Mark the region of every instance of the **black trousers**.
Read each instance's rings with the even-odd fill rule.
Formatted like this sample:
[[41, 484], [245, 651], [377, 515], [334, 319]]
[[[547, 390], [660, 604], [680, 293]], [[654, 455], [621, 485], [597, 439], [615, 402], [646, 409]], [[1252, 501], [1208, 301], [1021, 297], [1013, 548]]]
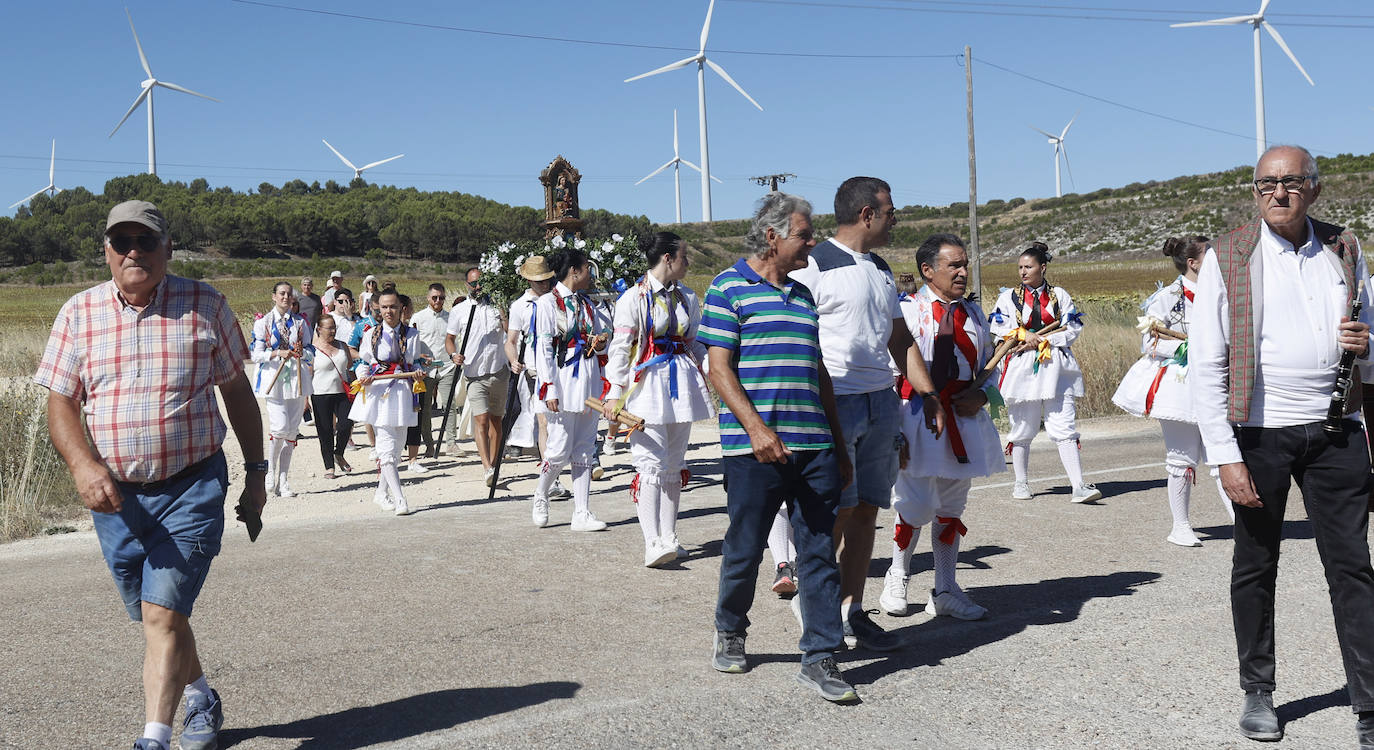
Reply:
[[325, 468], [330, 471], [335, 468], [334, 456], [343, 454], [352, 433], [353, 423], [349, 418], [351, 403], [343, 393], [334, 394], [312, 395], [310, 399], [313, 410], [319, 445]]
[[1238, 427], [1235, 434], [1264, 508], [1235, 507], [1236, 515], [1231, 591], [1231, 598], [1239, 661], [1240, 687], [1245, 690], [1274, 690], [1275, 681], [1274, 603], [1285, 504], [1292, 480], [1298, 481], [1327, 581], [1352, 708], [1356, 711], [1374, 710], [1374, 579], [1368, 541], [1368, 507], [1369, 457], [1362, 426], [1347, 419], [1340, 435], [1324, 433], [1321, 422], [1278, 428]]

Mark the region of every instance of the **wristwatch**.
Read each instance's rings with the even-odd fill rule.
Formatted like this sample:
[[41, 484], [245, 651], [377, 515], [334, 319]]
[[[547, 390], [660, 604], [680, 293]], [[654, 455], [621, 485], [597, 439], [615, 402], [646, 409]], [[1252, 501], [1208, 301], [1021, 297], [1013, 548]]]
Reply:
[[252, 462], [243, 462], [243, 468], [245, 472], [267, 472], [269, 468], [269, 463], [265, 460]]
[[932, 398], [938, 398], [939, 394], [937, 391], [931, 391], [926, 393], [917, 394], [921, 400]]

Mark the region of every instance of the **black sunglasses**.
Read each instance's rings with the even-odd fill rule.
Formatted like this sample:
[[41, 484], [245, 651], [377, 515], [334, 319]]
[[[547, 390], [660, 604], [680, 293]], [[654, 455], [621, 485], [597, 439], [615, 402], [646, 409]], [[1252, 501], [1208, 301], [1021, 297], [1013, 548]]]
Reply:
[[135, 243], [142, 253], [151, 253], [159, 249], [162, 240], [159, 236], [151, 234], [141, 234], [137, 235], [121, 235], [107, 238], [109, 245], [120, 255], [126, 255], [134, 249]]

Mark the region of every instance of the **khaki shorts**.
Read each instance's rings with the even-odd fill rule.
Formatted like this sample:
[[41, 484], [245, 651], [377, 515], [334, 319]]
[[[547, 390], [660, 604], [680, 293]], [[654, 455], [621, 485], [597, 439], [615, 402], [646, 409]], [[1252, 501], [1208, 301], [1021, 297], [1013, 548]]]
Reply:
[[494, 416], [503, 416], [504, 412], [510, 373], [508, 369], [503, 369], [495, 374], [464, 379], [467, 383], [468, 402], [473, 415], [490, 414]]

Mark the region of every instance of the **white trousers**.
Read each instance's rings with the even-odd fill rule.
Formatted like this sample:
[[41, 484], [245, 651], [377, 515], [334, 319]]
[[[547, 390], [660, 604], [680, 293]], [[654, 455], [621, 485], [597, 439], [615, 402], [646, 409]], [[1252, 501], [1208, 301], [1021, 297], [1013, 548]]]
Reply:
[[918, 528], [931, 523], [936, 517], [961, 518], [964, 514], [972, 479], [949, 479], [934, 477], [911, 477], [901, 472], [894, 488], [892, 507], [906, 524]]
[[268, 397], [265, 401], [268, 423], [269, 435], [279, 439], [295, 441], [298, 434], [307, 398], [295, 398], [283, 399]]
[[375, 448], [379, 469], [378, 494], [390, 494], [392, 501], [400, 507], [405, 507], [405, 501], [398, 472], [398, 465], [402, 451], [405, 446], [408, 428], [404, 426], [374, 425], [376, 440]]
[[1028, 446], [1038, 432], [1043, 421], [1047, 433], [1052, 441], [1059, 443], [1078, 440], [1079, 434], [1076, 428], [1076, 416], [1075, 397], [1069, 393], [1057, 399], [1011, 403], [1007, 404], [1010, 429], [1008, 441], [1016, 445]]

